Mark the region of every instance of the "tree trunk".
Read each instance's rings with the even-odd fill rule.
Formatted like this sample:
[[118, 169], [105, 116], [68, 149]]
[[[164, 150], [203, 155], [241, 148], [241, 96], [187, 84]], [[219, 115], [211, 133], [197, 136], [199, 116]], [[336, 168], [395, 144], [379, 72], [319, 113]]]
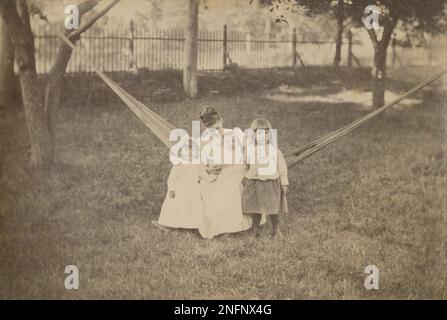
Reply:
[[377, 36], [374, 30], [369, 30], [370, 37], [373, 43], [374, 51], [374, 65], [372, 70], [373, 82], [373, 108], [379, 108], [385, 104], [385, 97], [387, 70], [387, 50], [391, 40], [393, 32], [398, 20], [396, 17], [391, 16], [384, 24], [383, 28], [382, 39], [378, 42]]
[[55, 62], [52, 67], [49, 73], [48, 77], [48, 81], [46, 85], [45, 92], [45, 98], [44, 111], [48, 114], [50, 123], [49, 122], [50, 128], [52, 124], [51, 122], [52, 116], [59, 108], [60, 104], [63, 79], [65, 72], [67, 66], [72, 54], [72, 49], [67, 45], [61, 43]]
[[195, 98], [198, 94], [197, 75], [197, 51], [198, 17], [198, 0], [189, 0], [189, 6], [187, 26], [186, 31], [185, 38], [184, 59], [183, 82], [184, 90], [187, 96], [191, 98]]
[[20, 73], [20, 83], [22, 90], [22, 98], [25, 111], [25, 115], [30, 138], [31, 153], [30, 154], [30, 165], [34, 168], [42, 169], [50, 167], [53, 161], [54, 151], [54, 140], [50, 125], [49, 114], [45, 112], [41, 91], [36, 84], [37, 80], [36, 74], [31, 70], [22, 70]]
[[379, 108], [385, 104], [386, 77], [386, 69], [387, 51], [387, 47], [381, 42], [374, 51], [374, 57], [373, 80], [373, 108]]
[[2, 108], [6, 109], [19, 103], [19, 97], [18, 82], [16, 77], [14, 73], [14, 48], [6, 25], [0, 15], [0, 109]]
[[333, 64], [336, 69], [340, 66], [341, 60], [342, 45], [343, 37], [344, 26], [343, 25], [344, 20], [343, 16], [339, 14], [336, 18], [337, 18], [337, 25], [335, 41], [336, 48], [335, 53], [334, 60]]
[[16, 61], [19, 69], [19, 78], [25, 115], [30, 138], [31, 154], [30, 163], [33, 168], [43, 169], [51, 165], [54, 151], [53, 136], [50, 128], [48, 115], [45, 111], [43, 104], [43, 96], [39, 87], [36, 72], [34, 38], [30, 26], [28, 8], [26, 0], [19, 0], [15, 1], [5, 1], [0, 4], [0, 13], [8, 26], [8, 28], [14, 48]]

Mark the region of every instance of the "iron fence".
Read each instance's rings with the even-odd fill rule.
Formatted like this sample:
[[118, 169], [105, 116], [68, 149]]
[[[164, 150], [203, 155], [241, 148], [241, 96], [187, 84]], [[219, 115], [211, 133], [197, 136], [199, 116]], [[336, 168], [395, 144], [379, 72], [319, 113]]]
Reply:
[[[303, 64], [312, 65], [328, 65], [332, 64], [335, 47], [334, 40], [310, 41], [299, 37], [294, 30], [287, 34], [253, 34], [246, 32], [230, 30], [225, 25], [222, 31], [198, 30], [198, 70], [203, 71], [221, 71], [227, 66], [236, 64], [241, 68], [251, 69], [283, 67]], [[151, 70], [182, 70], [183, 60], [184, 30], [178, 28], [165, 30], [159, 29], [153, 29], [149, 30], [137, 27], [131, 22], [127, 30], [122, 28], [97, 28], [89, 30], [82, 35], [81, 40], [84, 51], [75, 50], [67, 67], [67, 73], [86, 72], [92, 71], [89, 61], [106, 72], [127, 71], [139, 68], [145, 68]], [[35, 30], [36, 64], [38, 73], [48, 73], [57, 55], [59, 40], [56, 34], [43, 25]], [[360, 44], [349, 36], [346, 40], [348, 50], [347, 57], [353, 56], [352, 46]], [[347, 63], [352, 64], [352, 59], [346, 59]], [[75, 46], [80, 47], [79, 41]]]

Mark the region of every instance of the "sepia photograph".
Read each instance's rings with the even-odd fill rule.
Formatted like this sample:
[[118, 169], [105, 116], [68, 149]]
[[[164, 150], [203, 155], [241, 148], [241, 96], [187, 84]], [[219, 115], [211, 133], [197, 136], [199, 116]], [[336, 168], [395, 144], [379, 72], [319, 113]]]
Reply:
[[0, 300], [106, 300], [233, 301], [210, 308], [204, 304], [178, 303], [168, 310], [170, 316], [272, 315], [272, 300], [447, 300], [447, 0], [0, 0]]

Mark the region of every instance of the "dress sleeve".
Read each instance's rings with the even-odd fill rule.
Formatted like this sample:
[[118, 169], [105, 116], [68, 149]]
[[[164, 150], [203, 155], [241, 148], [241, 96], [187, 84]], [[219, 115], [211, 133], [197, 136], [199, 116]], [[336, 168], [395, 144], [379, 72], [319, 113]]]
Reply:
[[288, 173], [287, 164], [285, 159], [281, 151], [278, 148], [277, 153], [278, 151], [278, 173], [279, 171], [281, 185], [285, 186], [289, 185], [288, 178]]

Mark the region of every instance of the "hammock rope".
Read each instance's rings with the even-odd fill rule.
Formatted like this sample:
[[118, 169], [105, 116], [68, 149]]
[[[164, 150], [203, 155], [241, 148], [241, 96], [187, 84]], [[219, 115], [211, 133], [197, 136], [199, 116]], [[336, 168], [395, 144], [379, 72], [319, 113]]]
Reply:
[[160, 116], [154, 112], [127, 92], [120, 86], [115, 82], [108, 77], [101, 71], [96, 71], [99, 76], [111, 89], [138, 117], [159, 139], [163, 144], [169, 148], [172, 146], [172, 142], [168, 140], [170, 132], [176, 128], [175, 126], [171, 124]]
[[330, 133], [306, 145], [299, 148], [287, 155], [288, 168], [292, 167], [316, 152], [354, 130], [361, 125], [398, 104], [399, 103], [413, 94], [447, 74], [447, 70], [444, 70], [424, 80], [402, 95], [385, 105], [346, 125], [345, 126]]
[[[391, 108], [403, 100], [440, 78], [447, 73], [447, 70], [444, 70], [424, 80], [408, 91], [391, 102], [336, 130], [314, 141], [296, 149], [285, 156], [288, 167], [291, 168], [310, 156], [349, 133], [366, 122]], [[87, 60], [92, 69], [104, 82], [135, 114], [154, 134], [166, 147], [170, 148], [174, 142], [169, 141], [169, 135], [176, 127], [160, 116], [130, 94], [123, 88], [106, 75], [103, 71], [99, 70], [91, 61]], [[75, 46], [63, 32], [55, 31], [63, 42], [75, 50]], [[82, 42], [80, 41], [82, 47]]]

